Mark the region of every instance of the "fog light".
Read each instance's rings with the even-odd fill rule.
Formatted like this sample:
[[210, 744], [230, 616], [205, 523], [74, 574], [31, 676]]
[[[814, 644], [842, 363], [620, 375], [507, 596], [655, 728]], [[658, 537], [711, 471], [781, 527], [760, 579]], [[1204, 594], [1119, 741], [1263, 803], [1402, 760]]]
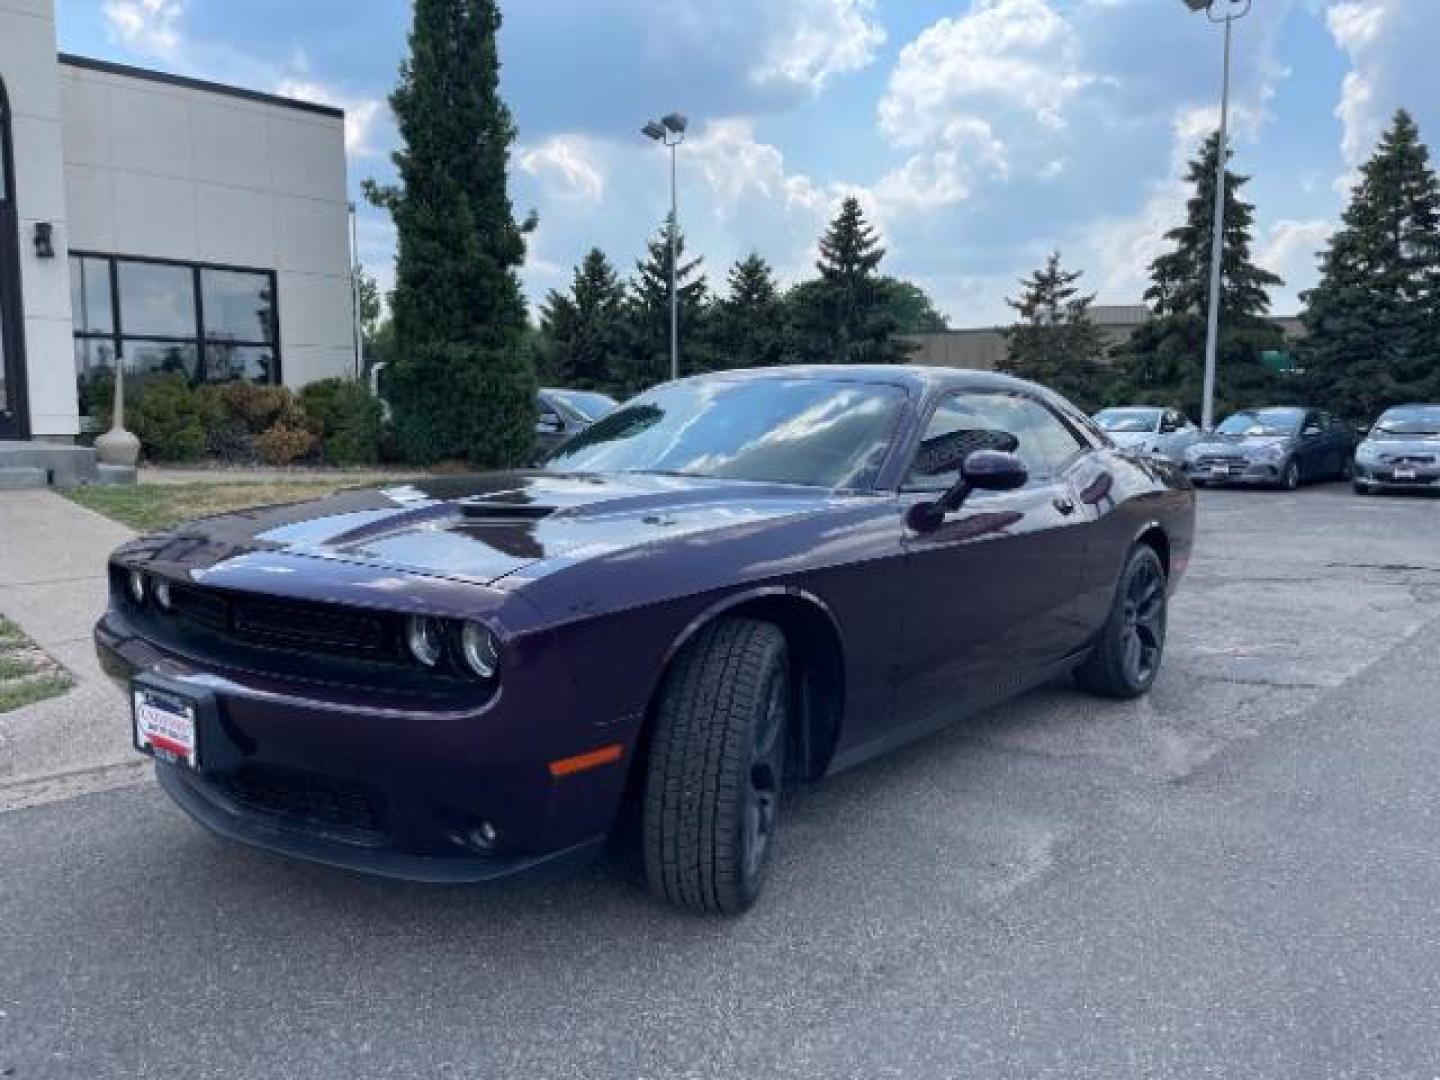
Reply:
[[145, 575], [140, 570], [130, 570], [128, 576], [128, 591], [133, 602], [138, 605], [143, 605], [146, 599], [147, 588]]
[[407, 646], [412, 655], [418, 662], [427, 667], [434, 667], [440, 660], [444, 646], [444, 625], [440, 620], [422, 616], [412, 616], [406, 622], [406, 640]]
[[154, 578], [151, 584], [151, 590], [156, 602], [161, 609], [167, 612], [171, 611], [172, 605], [171, 587], [168, 579]]

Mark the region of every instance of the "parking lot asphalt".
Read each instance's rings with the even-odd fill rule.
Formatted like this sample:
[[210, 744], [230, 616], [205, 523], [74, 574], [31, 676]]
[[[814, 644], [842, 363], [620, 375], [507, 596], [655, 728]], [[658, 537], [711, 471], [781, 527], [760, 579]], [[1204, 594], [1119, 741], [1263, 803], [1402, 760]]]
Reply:
[[1332, 485], [1293, 493], [1202, 491], [1196, 559], [1174, 607], [1167, 666], [1149, 699], [1117, 706], [1055, 685], [792, 798], [767, 895], [741, 920], [707, 922], [653, 902], [620, 863], [562, 878], [479, 888], [423, 888], [359, 878], [231, 847], [194, 827], [149, 783], [0, 814], [0, 1075], [19, 1077], [1432, 1077], [1440, 1075], [1440, 739], [1440, 500], [1359, 498]]

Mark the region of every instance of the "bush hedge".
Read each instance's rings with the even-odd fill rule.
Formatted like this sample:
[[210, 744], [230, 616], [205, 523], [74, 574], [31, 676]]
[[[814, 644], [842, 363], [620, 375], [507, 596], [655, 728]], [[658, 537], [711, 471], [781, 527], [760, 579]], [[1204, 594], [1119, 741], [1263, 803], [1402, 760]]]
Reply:
[[369, 465], [378, 462], [383, 422], [382, 406], [363, 383], [348, 379], [332, 378], [308, 384], [300, 391], [300, 403], [306, 414], [319, 424], [324, 459], [334, 465]]

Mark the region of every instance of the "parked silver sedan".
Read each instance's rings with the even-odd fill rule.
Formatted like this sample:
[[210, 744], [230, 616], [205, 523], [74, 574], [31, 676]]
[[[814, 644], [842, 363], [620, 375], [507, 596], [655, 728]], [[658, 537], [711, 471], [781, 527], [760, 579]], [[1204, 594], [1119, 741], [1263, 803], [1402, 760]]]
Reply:
[[1200, 430], [1177, 410], [1155, 406], [1129, 406], [1104, 409], [1092, 417], [1118, 447], [1164, 457], [1179, 464], [1184, 462], [1185, 451], [1200, 438]]

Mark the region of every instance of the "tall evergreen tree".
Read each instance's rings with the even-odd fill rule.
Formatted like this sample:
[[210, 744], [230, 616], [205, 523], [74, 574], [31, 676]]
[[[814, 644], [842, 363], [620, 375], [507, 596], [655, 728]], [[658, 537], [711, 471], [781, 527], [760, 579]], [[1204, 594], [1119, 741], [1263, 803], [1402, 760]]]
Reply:
[[1304, 353], [1305, 378], [1313, 395], [1356, 420], [1371, 420], [1387, 407], [1406, 400], [1440, 400], [1440, 185], [1429, 163], [1429, 155], [1411, 115], [1401, 109], [1370, 160], [1363, 165], [1340, 227], [1321, 256], [1321, 282], [1303, 297], [1307, 306], [1302, 316], [1308, 332]]
[[702, 267], [704, 258], [685, 259], [685, 237], [668, 214], [658, 233], [647, 242], [646, 258], [636, 265], [636, 275], [630, 284], [629, 329], [631, 340], [629, 361], [621, 373], [622, 390], [628, 395], [670, 378], [670, 292], [671, 236], [675, 231], [680, 367], [681, 376], [711, 369], [714, 357], [707, 342], [709, 294]]
[[607, 391], [620, 389], [620, 372], [626, 350], [625, 333], [626, 298], [625, 289], [605, 254], [597, 248], [591, 250], [575, 270], [571, 289], [567, 294], [552, 290], [541, 310], [540, 330], [546, 377], [566, 387]]
[[1082, 272], [1062, 270], [1058, 251], [1048, 256], [1045, 266], [1021, 281], [1021, 296], [1005, 301], [1017, 312], [1017, 321], [1005, 331], [1007, 355], [999, 370], [1052, 387], [1089, 411], [1100, 405], [1103, 372], [1099, 361], [1103, 351], [1103, 342], [1089, 312], [1095, 294], [1082, 294], [1077, 284]]
[[[1123, 365], [1124, 392], [1131, 397], [1200, 414], [1213, 231], [1214, 183], [1219, 151], [1217, 134], [1206, 139], [1198, 158], [1190, 161], [1186, 179], [1195, 189], [1187, 202], [1185, 223], [1165, 234], [1174, 247], [1151, 263], [1151, 285], [1145, 294], [1156, 315], [1115, 352]], [[1249, 178], [1232, 173], [1226, 164], [1225, 181], [1226, 216], [1221, 263], [1220, 337], [1217, 353], [1216, 414], [1262, 403], [1274, 393], [1279, 379], [1261, 359], [1266, 352], [1282, 352], [1286, 346], [1283, 330], [1265, 316], [1269, 308], [1268, 288], [1282, 284], [1278, 277], [1255, 264], [1250, 251], [1254, 208], [1238, 194]]]
[[712, 320], [712, 341], [716, 362], [725, 368], [765, 366], [782, 363], [784, 355], [784, 311], [779, 291], [770, 265], [757, 254], [753, 253], [732, 266], [727, 278], [727, 294], [716, 303]]
[[795, 287], [787, 298], [798, 358], [814, 363], [890, 363], [902, 361], [910, 350], [895, 337], [899, 324], [888, 304], [878, 267], [886, 253], [874, 229], [868, 224], [858, 199], [849, 195], [819, 241], [818, 279]]
[[517, 133], [499, 92], [497, 40], [501, 19], [495, 0], [415, 0], [408, 58], [402, 65], [399, 84], [390, 99], [403, 146], [392, 155], [400, 179], [395, 186], [366, 185], [369, 198], [392, 213], [398, 234], [395, 290], [391, 297], [397, 352], [387, 379], [398, 440], [404, 453], [420, 462], [461, 455], [486, 465], [514, 464], [527, 458], [533, 441], [535, 383], [532, 359], [525, 343], [527, 314], [516, 272], [525, 257], [525, 233], [534, 223], [517, 224], [506, 186], [510, 149]]

